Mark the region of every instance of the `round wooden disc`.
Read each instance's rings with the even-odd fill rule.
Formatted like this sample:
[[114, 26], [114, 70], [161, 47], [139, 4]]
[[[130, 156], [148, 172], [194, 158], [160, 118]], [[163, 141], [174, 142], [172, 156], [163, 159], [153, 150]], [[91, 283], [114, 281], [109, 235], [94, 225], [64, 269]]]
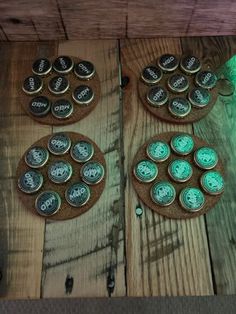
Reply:
[[[200, 177], [205, 172], [196, 166], [193, 160], [193, 152], [189, 155], [185, 156], [180, 156], [174, 153], [171, 148], [171, 154], [168, 160], [157, 164], [159, 172], [157, 177], [154, 182], [148, 183], [143, 183], [138, 181], [135, 177], [133, 173], [134, 166], [142, 159], [148, 159], [146, 152], [146, 149], [149, 143], [153, 141], [158, 140], [164, 141], [170, 144], [171, 139], [177, 132], [167, 132], [153, 137], [146, 142], [138, 151], [134, 159], [132, 167], [132, 181], [139, 198], [150, 208], [160, 214], [169, 218], [178, 219], [182, 219], [193, 218], [204, 214], [218, 202], [221, 196], [221, 195], [214, 196], [206, 194], [200, 187]], [[201, 189], [205, 196], [206, 201], [204, 207], [199, 211], [194, 213], [190, 213], [186, 211], [180, 206], [178, 197], [181, 190], [186, 187], [197, 187]], [[150, 196], [150, 190], [153, 184], [159, 181], [168, 181], [172, 183], [176, 190], [176, 199], [170, 206], [166, 207], [159, 206], [153, 202]], [[193, 174], [191, 178], [188, 182], [181, 183], [177, 183], [172, 180], [168, 174], [167, 168], [170, 162], [175, 159], [184, 159], [190, 162], [192, 166], [193, 170]], [[195, 143], [194, 151], [200, 147], [205, 146], [211, 147], [208, 143], [198, 137], [191, 135]], [[221, 160], [219, 160], [217, 166], [213, 169], [221, 172], [222, 175], [224, 171], [223, 166]]]
[[[87, 116], [96, 106], [99, 100], [101, 92], [100, 84], [100, 80], [97, 72], [92, 79], [88, 80], [82, 80], [76, 77], [73, 70], [69, 73], [65, 75], [63, 74], [70, 82], [70, 87], [67, 92], [62, 95], [55, 95], [50, 92], [48, 88], [48, 83], [53, 76], [61, 75], [57, 73], [52, 69], [49, 75], [42, 77], [43, 83], [43, 89], [38, 94], [34, 95], [28, 95], [23, 92], [22, 88], [22, 84], [25, 78], [23, 78], [20, 87], [22, 91], [21, 96], [19, 100], [25, 112], [33, 119], [40, 123], [50, 125], [65, 125], [77, 122]], [[74, 110], [71, 116], [65, 119], [58, 119], [52, 115], [51, 110], [45, 117], [38, 117], [31, 114], [28, 108], [30, 101], [37, 96], [47, 96], [52, 103], [59, 99], [66, 99], [72, 102], [74, 107]], [[94, 93], [94, 97], [92, 101], [89, 105], [80, 105], [75, 102], [72, 97], [72, 93], [78, 85], [87, 85], [92, 88]], [[83, 60], [76, 57], [71, 57], [75, 64]], [[53, 61], [56, 57], [52, 58], [48, 58], [53, 64]], [[29, 72], [29, 75], [32, 75], [32, 73]]]
[[[78, 216], [90, 209], [93, 205], [97, 202], [101, 195], [105, 186], [105, 178], [99, 183], [95, 185], [89, 185], [91, 193], [91, 196], [87, 204], [81, 207], [77, 208], [72, 206], [66, 201], [65, 196], [65, 190], [72, 184], [78, 181], [82, 181], [80, 174], [80, 169], [84, 163], [78, 163], [71, 158], [70, 151], [63, 156], [58, 156], [52, 155], [49, 151], [49, 159], [46, 165], [37, 170], [42, 173], [44, 180], [42, 188], [36, 193], [32, 195], [25, 194], [18, 188], [17, 181], [21, 174], [25, 171], [31, 168], [25, 163], [24, 159], [25, 153], [19, 162], [16, 173], [16, 184], [18, 193], [21, 200], [26, 208], [32, 211], [36, 214], [38, 213], [35, 209], [35, 201], [38, 195], [43, 191], [52, 190], [56, 192], [60, 195], [62, 203], [59, 211], [54, 215], [47, 218], [54, 220], [61, 220], [70, 219]], [[73, 169], [73, 173], [71, 179], [67, 182], [63, 184], [56, 184], [49, 180], [47, 173], [48, 167], [50, 163], [57, 160], [61, 160], [68, 161], [71, 165]], [[91, 160], [99, 162], [103, 165], [106, 174], [106, 165], [105, 160], [103, 154], [99, 148], [92, 140], [85, 136], [74, 132], [63, 132], [63, 134], [66, 134], [70, 137], [72, 144], [80, 140], [85, 140], [93, 144], [94, 148], [94, 155]], [[41, 146], [47, 148], [48, 139], [53, 135], [47, 135], [36, 142], [30, 147], [37, 146]]]
[[[217, 87], [213, 88], [210, 92], [211, 96], [211, 100], [209, 104], [205, 107], [201, 109], [192, 106], [191, 112], [185, 117], [180, 119], [173, 117], [170, 113], [168, 109], [168, 101], [166, 104], [159, 107], [153, 107], [147, 102], [146, 97], [148, 90], [154, 86], [160, 86], [166, 89], [168, 93], [170, 99], [177, 97], [182, 97], [187, 98], [187, 94], [192, 88], [196, 87], [194, 82], [195, 80], [195, 75], [187, 75], [178, 68], [178, 69], [171, 73], [170, 74], [164, 73], [162, 79], [157, 84], [153, 85], [148, 85], [143, 82], [141, 78], [138, 81], [138, 93], [141, 100], [144, 106], [154, 115], [158, 118], [165, 121], [175, 123], [181, 124], [186, 123], [192, 123], [201, 119], [209, 113], [213, 107], [215, 103], [218, 96], [218, 91]], [[179, 74], [177, 73], [184, 74], [188, 78], [189, 82], [189, 86], [188, 90], [182, 93], [173, 93], [168, 89], [167, 84], [168, 78], [174, 74]], [[155, 67], [156, 65], [155, 59], [150, 65]], [[204, 68], [200, 69], [204, 71]]]

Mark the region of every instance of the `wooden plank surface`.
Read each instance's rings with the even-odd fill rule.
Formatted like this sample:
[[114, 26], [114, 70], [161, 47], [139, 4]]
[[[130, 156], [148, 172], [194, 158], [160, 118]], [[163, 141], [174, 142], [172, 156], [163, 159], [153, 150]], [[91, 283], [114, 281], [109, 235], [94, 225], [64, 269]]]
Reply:
[[72, 39], [105, 38], [153, 38], [159, 36], [191, 36], [236, 35], [236, 29], [235, 21], [236, 5], [235, 1], [229, 0], [210, 0], [206, 1], [202, 0], [179, 0], [175, 1], [171, 0], [113, 0], [109, 1], [81, 0], [80, 1], [52, 0], [48, 1], [42, 0], [35, 2], [29, 0], [21, 1], [13, 0], [8, 2], [4, 1], [0, 1], [0, 40], [23, 41]]
[[33, 58], [44, 55], [50, 56], [55, 50], [55, 44], [41, 43], [28, 44], [2, 44], [0, 50], [0, 57], [2, 61], [0, 65], [0, 85], [1, 106], [0, 129], [0, 141], [1, 145], [0, 156], [1, 163], [0, 170], [0, 297], [13, 298], [38, 298], [40, 294], [41, 273], [44, 230], [44, 221], [34, 216], [22, 206], [16, 194], [15, 185], [15, 172], [18, 161], [25, 150], [35, 141], [49, 132], [50, 127], [46, 126], [40, 126], [22, 113], [20, 105], [16, 100], [20, 92], [23, 77], [30, 68], [26, 69], [26, 64], [30, 64]]
[[[217, 150], [224, 163], [226, 181], [225, 192], [222, 199], [206, 217], [210, 251], [214, 278], [215, 293], [220, 294], [236, 294], [236, 211], [235, 190], [236, 182], [235, 169], [236, 147], [236, 127], [235, 123], [236, 119], [235, 94], [234, 98], [228, 97], [219, 97], [210, 114], [204, 119], [194, 124], [194, 133], [211, 143]], [[221, 66], [236, 53], [236, 38], [214, 38], [198, 38], [192, 39], [190, 38], [182, 39], [183, 52], [192, 52], [205, 60], [209, 67], [213, 68], [217, 68]]]
[[[130, 76], [130, 83], [124, 91], [124, 146], [126, 187], [125, 192], [126, 223], [127, 285], [128, 296], [187, 295], [208, 295], [213, 294], [213, 289], [206, 231], [203, 216], [192, 220], [170, 220], [156, 214], [139, 201], [133, 188], [129, 175], [134, 154], [143, 143], [152, 136], [165, 131], [183, 131], [192, 132], [192, 125], [176, 125], [161, 122], [154, 118], [143, 106], [137, 95], [137, 80], [143, 67], [159, 55], [166, 52], [178, 54], [182, 54], [181, 43], [179, 39], [158, 39], [154, 40], [129, 40], [121, 41], [121, 56], [123, 75]], [[144, 212], [141, 218], [136, 217], [135, 210], [136, 206], [141, 206]]]
[[79, 217], [70, 221], [51, 223], [46, 223], [43, 268], [42, 297], [61, 297], [70, 296], [74, 297], [89, 296], [108, 296], [107, 285], [107, 279], [110, 271], [114, 272], [115, 282], [114, 296], [125, 296], [124, 240], [123, 208], [120, 185], [120, 113], [118, 67], [118, 50], [117, 41], [102, 41], [91, 41], [69, 42], [59, 45], [58, 54], [78, 56], [83, 59], [87, 59], [94, 63], [101, 81], [102, 97], [94, 111], [85, 119], [70, 126], [53, 128], [53, 132], [69, 130], [82, 133], [94, 140], [105, 154], [107, 166], [107, 180], [105, 189], [98, 203], [86, 213]]

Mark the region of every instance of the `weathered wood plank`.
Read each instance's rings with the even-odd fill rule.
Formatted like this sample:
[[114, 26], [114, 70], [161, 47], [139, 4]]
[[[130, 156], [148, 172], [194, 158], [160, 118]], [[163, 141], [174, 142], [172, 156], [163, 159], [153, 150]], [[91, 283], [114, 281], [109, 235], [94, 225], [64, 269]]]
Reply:
[[[161, 122], [154, 118], [150, 113], [146, 111], [138, 98], [137, 91], [137, 80], [143, 67], [160, 54], [168, 52], [178, 54], [182, 53], [180, 39], [159, 39], [155, 40], [126, 40], [121, 42], [121, 51], [123, 74], [130, 76], [130, 82], [124, 92], [124, 146], [126, 186], [125, 192], [126, 226], [127, 282], [128, 296], [180, 295], [204, 295], [213, 294], [212, 282], [207, 239], [203, 216], [196, 219], [181, 221], [177, 221], [163, 218], [140, 203], [135, 193], [129, 176], [133, 158], [137, 150], [147, 139], [156, 134], [166, 131], [183, 131], [192, 132], [192, 125], [186, 125], [180, 126]], [[138, 219], [135, 214], [135, 209], [139, 204], [144, 210], [143, 216]]]
[[[1, 146], [0, 155], [1, 164], [0, 169], [0, 264], [0, 271], [2, 274], [0, 281], [0, 295], [9, 298], [35, 298], [40, 296], [40, 289], [43, 247], [44, 229], [44, 220], [38, 218], [24, 208], [17, 196], [15, 185], [15, 173], [17, 164], [24, 151], [36, 140], [50, 132], [50, 127], [40, 126], [34, 122], [28, 117], [21, 114], [21, 109], [14, 107], [21, 107], [15, 100], [21, 91], [18, 87], [22, 79], [21, 75], [24, 71], [27, 60], [42, 54], [43, 51], [46, 55], [55, 54], [55, 44], [37, 43], [24, 45], [28, 48], [23, 49], [23, 44], [2, 44], [0, 50], [0, 57], [4, 57], [0, 68], [5, 70], [0, 72], [0, 83], [5, 82], [0, 90], [1, 101], [3, 113], [0, 119], [0, 142]], [[7, 73], [7, 66], [9, 65], [8, 71], [11, 73]], [[27, 55], [21, 53], [27, 51]], [[14, 70], [12, 66], [14, 63]], [[19, 113], [14, 115], [15, 112]]]
[[[236, 288], [236, 216], [235, 188], [236, 182], [235, 168], [236, 148], [236, 128], [235, 124], [236, 116], [235, 99], [224, 97], [219, 97], [212, 111], [202, 120], [194, 124], [194, 133], [214, 145], [223, 161], [225, 166], [225, 173], [226, 183], [224, 195], [221, 200], [215, 207], [206, 217], [207, 226], [212, 264], [213, 268], [215, 292], [218, 294], [236, 294]], [[236, 38], [221, 38], [198, 38], [192, 39], [190, 38], [182, 39], [183, 51], [192, 52], [203, 58], [210, 67], [217, 68], [225, 63], [232, 55], [236, 53]]]
[[115, 288], [113, 296], [125, 296], [124, 240], [124, 229], [123, 222], [124, 218], [120, 186], [120, 125], [119, 120], [120, 116], [118, 68], [118, 50], [116, 41], [102, 41], [89, 41], [67, 42], [59, 45], [59, 54], [73, 55], [90, 60], [94, 63], [101, 81], [102, 97], [94, 111], [89, 116], [77, 123], [69, 126], [53, 128], [53, 132], [67, 130], [79, 132], [88, 136], [97, 143], [105, 155], [107, 166], [107, 180], [105, 189], [98, 203], [91, 209], [80, 217], [69, 221], [46, 224], [43, 270], [42, 297], [55, 297], [108, 296], [107, 279], [110, 267], [115, 271]]

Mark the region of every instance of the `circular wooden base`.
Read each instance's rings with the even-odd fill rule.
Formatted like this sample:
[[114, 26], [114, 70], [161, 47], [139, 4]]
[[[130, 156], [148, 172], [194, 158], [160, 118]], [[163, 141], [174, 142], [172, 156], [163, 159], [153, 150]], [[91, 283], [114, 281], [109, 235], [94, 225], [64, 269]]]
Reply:
[[[148, 91], [152, 86], [148, 85], [143, 82], [141, 77], [138, 82], [138, 93], [141, 100], [144, 106], [154, 115], [158, 118], [165, 121], [175, 123], [181, 124], [188, 123], [192, 123], [201, 119], [209, 113], [213, 107], [217, 99], [218, 95], [218, 91], [217, 87], [216, 87], [210, 91], [211, 96], [211, 100], [209, 104], [204, 108], [200, 109], [192, 107], [191, 111], [189, 115], [181, 119], [176, 118], [171, 115], [168, 109], [168, 102], [162, 106], [157, 108], [152, 106], [147, 102], [146, 97]], [[195, 81], [195, 75], [187, 75], [183, 73], [180, 69], [176, 69], [173, 73], [169, 74], [164, 73], [162, 78], [156, 85], [160, 86], [166, 89], [169, 95], [169, 99], [176, 97], [182, 97], [187, 98], [188, 93], [191, 89], [195, 87], [194, 79]], [[167, 86], [167, 82], [169, 77], [178, 73], [184, 74], [188, 78], [189, 82], [189, 86], [188, 90], [182, 93], [174, 93], [169, 90]], [[156, 66], [155, 60], [149, 65]], [[204, 70], [204, 66], [203, 68], [200, 70]]]
[[[26, 95], [22, 90], [22, 95], [19, 100], [25, 112], [33, 119], [40, 123], [50, 125], [65, 125], [74, 123], [82, 119], [88, 115], [96, 106], [99, 100], [101, 92], [100, 84], [100, 80], [98, 75], [96, 72], [94, 77], [90, 80], [81, 80], [75, 76], [73, 70], [68, 74], [65, 75], [70, 83], [70, 87], [66, 93], [62, 95], [57, 96], [51, 93], [48, 89], [48, 83], [52, 77], [58, 75], [54, 70], [51, 70], [50, 74], [42, 78], [43, 82], [43, 88], [41, 92], [35, 95]], [[72, 102], [74, 107], [74, 110], [71, 116], [65, 119], [58, 119], [52, 115], [51, 111], [45, 117], [38, 117], [31, 114], [28, 109], [29, 104], [32, 99], [37, 96], [47, 96], [52, 103], [59, 99], [66, 99]], [[75, 102], [72, 97], [72, 93], [78, 85], [87, 85], [92, 88], [94, 94], [94, 98], [89, 105], [80, 105]], [[75, 64], [83, 60], [76, 57], [71, 57], [74, 61]], [[57, 57], [50, 59], [51, 63]], [[22, 89], [22, 83], [24, 79], [23, 77], [20, 88]], [[30, 76], [33, 73], [29, 73]]]
[[[77, 181], [81, 181], [80, 172], [83, 163], [78, 163], [74, 161], [71, 157], [70, 152], [69, 152], [62, 156], [57, 156], [50, 154], [49, 159], [46, 165], [38, 170], [41, 172], [44, 178], [44, 182], [43, 186], [40, 191], [32, 195], [26, 194], [19, 190], [17, 183], [19, 176], [25, 171], [31, 169], [26, 164], [24, 160], [24, 154], [19, 162], [16, 173], [16, 184], [18, 193], [21, 200], [26, 208], [32, 211], [36, 214], [35, 205], [35, 201], [37, 196], [42, 192], [47, 190], [51, 190], [56, 191], [60, 195], [62, 202], [60, 210], [54, 215], [47, 218], [54, 220], [61, 220], [70, 219], [78, 216], [90, 209], [93, 205], [97, 202], [101, 195], [105, 186], [105, 178], [99, 183], [95, 185], [90, 185], [91, 197], [87, 204], [79, 208], [72, 207], [70, 204], [68, 204], [65, 198], [65, 190], [72, 184]], [[57, 160], [61, 160], [68, 161], [71, 165], [73, 169], [73, 174], [70, 180], [63, 184], [56, 184], [50, 181], [47, 174], [48, 167], [50, 163]], [[91, 160], [100, 162], [104, 167], [106, 173], [106, 165], [105, 160], [103, 154], [97, 145], [91, 140], [87, 137], [83, 135], [73, 132], [62, 132], [69, 136], [72, 142], [72, 144], [80, 140], [84, 140], [88, 141], [93, 144], [94, 148], [94, 155]], [[31, 147], [36, 146], [41, 146], [47, 148], [48, 139], [52, 136], [49, 135], [42, 138], [38, 141], [34, 143]]]
[[[165, 142], [170, 143], [171, 139], [177, 132], [168, 132], [153, 137], [146, 142], [138, 151], [134, 159], [132, 167], [132, 179], [133, 185], [139, 197], [147, 206], [161, 215], [165, 216], [169, 218], [178, 219], [182, 219], [193, 218], [204, 214], [210, 210], [220, 199], [221, 195], [214, 196], [204, 193], [206, 201], [204, 207], [200, 211], [193, 213], [189, 213], [182, 209], [179, 203], [178, 197], [181, 190], [186, 187], [196, 187], [200, 188], [200, 178], [204, 171], [195, 166], [193, 159], [193, 153], [187, 156], [180, 156], [176, 154], [171, 150], [171, 155], [167, 161], [157, 164], [159, 172], [157, 177], [154, 182], [148, 183], [142, 183], [138, 181], [135, 177], [133, 173], [133, 169], [137, 162], [143, 159], [148, 158], [146, 152], [146, 148], [148, 144], [155, 140], [160, 140]], [[158, 181], [170, 181], [176, 189], [176, 199], [170, 206], [166, 207], [162, 207], [155, 204], [152, 200], [150, 196], [150, 190], [152, 185]], [[193, 174], [191, 178], [188, 182], [182, 183], [177, 183], [171, 180], [168, 174], [167, 170], [169, 163], [173, 160], [179, 158], [189, 161], [192, 166], [193, 170]], [[205, 146], [211, 146], [203, 140], [193, 135], [191, 135], [194, 140], [195, 144], [194, 151], [200, 147]], [[223, 175], [223, 165], [220, 159], [218, 163], [214, 169], [220, 171]]]

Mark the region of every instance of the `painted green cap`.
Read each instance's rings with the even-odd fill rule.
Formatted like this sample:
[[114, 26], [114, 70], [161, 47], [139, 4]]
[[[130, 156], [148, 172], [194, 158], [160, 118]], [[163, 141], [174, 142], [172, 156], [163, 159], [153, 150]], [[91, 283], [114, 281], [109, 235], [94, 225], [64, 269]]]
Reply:
[[208, 147], [202, 147], [198, 149], [197, 149], [194, 154], [194, 160], [198, 167], [202, 168], [203, 169], [208, 169], [206, 170], [212, 169], [217, 165], [218, 161], [218, 155], [216, 151], [212, 148]]
[[46, 216], [51, 216], [57, 213], [59, 210], [61, 206], [61, 199], [58, 193], [53, 191], [43, 191], [36, 199], [35, 204], [35, 208], [39, 215]]
[[151, 159], [156, 162], [162, 162], [168, 159], [170, 155], [170, 149], [169, 145], [165, 142], [161, 141], [156, 141], [152, 142], [148, 145], [146, 150], [147, 156]]
[[154, 84], [158, 83], [161, 79], [163, 75], [161, 69], [159, 67], [153, 66], [150, 65], [150, 66], [145, 67], [142, 71], [141, 76], [142, 80], [146, 83], [151, 85]]
[[178, 119], [185, 118], [191, 111], [191, 106], [190, 102], [186, 99], [181, 97], [177, 97], [172, 99], [171, 99], [168, 106], [168, 109], [172, 116], [176, 117], [174, 118], [180, 118]]
[[18, 182], [18, 186], [21, 191], [27, 194], [32, 194], [40, 190], [43, 184], [43, 177], [41, 173], [35, 170], [27, 170], [19, 177]]
[[162, 182], [153, 183], [155, 184], [151, 187], [150, 194], [152, 199], [155, 204], [162, 206], [168, 206], [174, 202], [176, 196], [176, 192], [174, 187], [170, 182], [164, 181], [160, 181]]
[[193, 187], [186, 187], [180, 192], [179, 199], [181, 205], [183, 209], [189, 212], [196, 212], [202, 209], [205, 203], [205, 197], [201, 190], [197, 188]]
[[216, 171], [206, 171], [201, 177], [200, 182], [202, 187], [204, 191], [208, 193], [208, 194], [215, 195], [221, 194], [224, 190], [224, 180], [220, 172]]
[[50, 164], [48, 168], [48, 176], [51, 181], [58, 184], [62, 184], [66, 182], [71, 178], [73, 171], [72, 167], [69, 162], [61, 160], [57, 161], [56, 161]]
[[94, 153], [94, 148], [93, 144], [87, 141], [83, 140], [77, 142], [72, 145], [70, 153], [71, 153], [71, 157], [77, 162], [81, 163], [85, 162], [89, 160], [93, 157]]
[[183, 134], [179, 133], [181, 134], [177, 134], [172, 137], [171, 142], [170, 144], [172, 149], [176, 154], [181, 155], [187, 155], [191, 153], [193, 151], [194, 147], [194, 142], [192, 136], [188, 134], [182, 133]]
[[145, 159], [147, 160], [142, 160], [137, 163], [134, 168], [134, 174], [136, 178], [140, 181], [144, 183], [152, 182], [157, 177], [158, 173], [158, 168], [156, 164], [153, 161], [149, 160]]
[[82, 166], [80, 174], [81, 174], [82, 180], [86, 183], [90, 185], [99, 184], [97, 183], [101, 182], [105, 175], [105, 171], [103, 166], [101, 163], [94, 161], [90, 161], [88, 162]]
[[65, 191], [65, 197], [68, 203], [72, 206], [77, 207], [81, 207], [87, 203], [89, 201], [90, 197], [90, 189], [88, 185], [83, 182], [77, 182], [73, 184]]
[[171, 178], [172, 179], [177, 182], [185, 182], [189, 180], [192, 176], [193, 172], [192, 168], [190, 164], [187, 160], [181, 159], [176, 159], [171, 162], [168, 167], [168, 172]]
[[47, 149], [43, 147], [39, 146], [34, 146], [27, 151], [25, 155], [25, 161], [28, 166], [32, 168], [40, 168], [44, 166], [47, 162], [49, 157], [49, 153]]
[[49, 138], [48, 143], [48, 148], [51, 153], [55, 155], [62, 155], [66, 154], [69, 150], [71, 146], [71, 141], [68, 135], [64, 133], [55, 133]]

